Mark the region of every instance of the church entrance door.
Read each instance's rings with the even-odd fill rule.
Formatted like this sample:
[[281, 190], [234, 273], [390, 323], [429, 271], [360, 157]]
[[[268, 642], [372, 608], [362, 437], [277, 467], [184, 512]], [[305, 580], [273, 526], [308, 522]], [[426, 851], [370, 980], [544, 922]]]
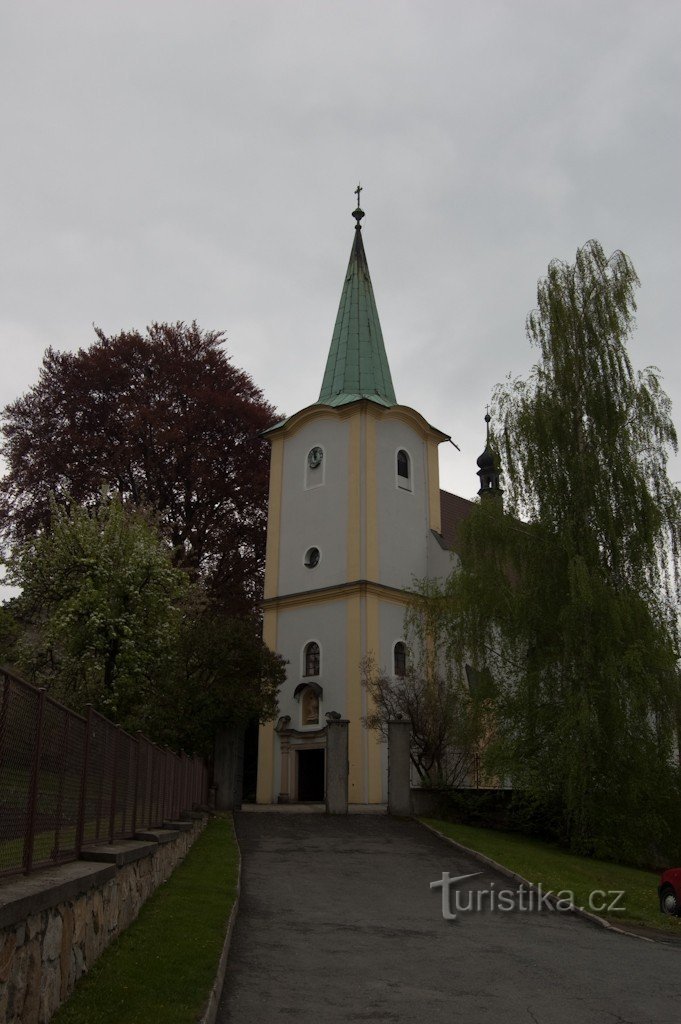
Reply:
[[325, 749], [310, 749], [297, 751], [298, 763], [298, 799], [302, 802], [323, 802], [325, 797]]

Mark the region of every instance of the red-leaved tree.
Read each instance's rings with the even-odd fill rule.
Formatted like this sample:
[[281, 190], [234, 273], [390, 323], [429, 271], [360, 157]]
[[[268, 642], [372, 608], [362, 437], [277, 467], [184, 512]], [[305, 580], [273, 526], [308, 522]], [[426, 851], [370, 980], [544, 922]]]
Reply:
[[28, 538], [48, 525], [50, 492], [60, 501], [68, 496], [83, 504], [93, 503], [104, 484], [116, 489], [126, 499], [155, 510], [163, 532], [175, 550], [176, 563], [195, 572], [219, 606], [236, 615], [253, 605], [259, 594], [264, 556], [269, 449], [257, 435], [275, 421], [275, 411], [247, 373], [235, 367], [223, 347], [223, 334], [182, 323], [149, 325], [145, 334], [132, 330], [109, 337], [96, 328], [97, 341], [76, 353], [46, 350], [38, 383], [3, 411], [3, 453], [9, 469], [0, 483], [0, 520], [4, 543]]

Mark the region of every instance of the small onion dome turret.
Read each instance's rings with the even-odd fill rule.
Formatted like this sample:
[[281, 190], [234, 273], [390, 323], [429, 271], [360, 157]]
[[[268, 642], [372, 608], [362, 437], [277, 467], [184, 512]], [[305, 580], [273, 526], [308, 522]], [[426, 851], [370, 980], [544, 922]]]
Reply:
[[500, 472], [498, 458], [490, 447], [489, 426], [491, 418], [488, 412], [485, 417], [486, 427], [486, 448], [477, 460], [478, 470], [477, 474], [480, 480], [480, 488], [477, 494], [482, 498], [499, 497], [504, 493], [500, 485]]

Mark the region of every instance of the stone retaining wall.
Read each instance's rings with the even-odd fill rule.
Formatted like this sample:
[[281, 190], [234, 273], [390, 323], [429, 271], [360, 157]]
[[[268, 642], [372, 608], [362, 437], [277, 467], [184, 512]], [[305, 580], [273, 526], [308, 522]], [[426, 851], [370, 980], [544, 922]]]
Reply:
[[0, 1024], [46, 1024], [83, 975], [111, 942], [136, 918], [142, 905], [160, 884], [166, 881], [206, 824], [207, 818], [196, 814], [192, 821], [169, 823], [167, 828], [138, 834], [135, 840], [83, 850], [83, 859], [20, 878], [11, 878], [0, 884]]

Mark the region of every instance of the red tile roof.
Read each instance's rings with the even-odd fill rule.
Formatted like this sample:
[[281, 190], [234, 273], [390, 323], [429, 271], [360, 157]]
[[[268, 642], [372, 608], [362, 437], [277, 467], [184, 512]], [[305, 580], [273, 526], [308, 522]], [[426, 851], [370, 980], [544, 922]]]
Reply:
[[458, 530], [460, 525], [469, 515], [474, 506], [474, 502], [440, 489], [441, 521], [441, 532], [447, 546], [456, 551], [458, 550]]

